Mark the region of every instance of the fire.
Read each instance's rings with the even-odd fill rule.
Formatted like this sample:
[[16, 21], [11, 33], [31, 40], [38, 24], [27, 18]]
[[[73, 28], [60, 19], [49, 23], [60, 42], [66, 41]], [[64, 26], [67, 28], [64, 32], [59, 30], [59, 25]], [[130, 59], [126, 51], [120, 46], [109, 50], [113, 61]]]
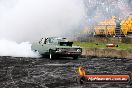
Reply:
[[83, 66], [79, 66], [78, 71], [79, 75], [81, 76], [85, 76], [86, 74], [85, 70], [83, 70], [85, 69], [81, 67]]

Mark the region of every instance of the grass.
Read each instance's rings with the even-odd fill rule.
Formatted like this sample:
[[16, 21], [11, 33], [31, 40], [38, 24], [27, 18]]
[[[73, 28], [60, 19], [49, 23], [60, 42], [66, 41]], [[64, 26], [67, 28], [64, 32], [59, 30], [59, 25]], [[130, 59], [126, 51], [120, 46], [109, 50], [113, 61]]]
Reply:
[[[106, 45], [106, 43], [98, 43], [98, 46], [97, 43], [89, 42], [74, 42], [74, 45], [78, 45], [82, 47], [83, 48], [105, 48], [103, 49], [107, 48]], [[120, 44], [114, 44], [119, 46], [117, 47], [109, 47], [113, 49], [126, 50], [132, 50], [132, 44], [118, 43]]]
[[128, 50], [132, 50], [132, 44], [128, 44], [123, 43], [119, 44], [118, 50], [119, 49]]

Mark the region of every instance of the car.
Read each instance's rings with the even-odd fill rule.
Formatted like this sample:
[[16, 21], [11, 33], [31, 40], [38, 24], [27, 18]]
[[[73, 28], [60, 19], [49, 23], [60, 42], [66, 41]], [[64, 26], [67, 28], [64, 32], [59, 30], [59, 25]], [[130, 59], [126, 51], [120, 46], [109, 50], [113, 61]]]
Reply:
[[48, 55], [50, 59], [54, 59], [56, 57], [72, 57], [73, 59], [77, 59], [82, 53], [82, 48], [79, 46], [73, 46], [73, 42], [69, 41], [65, 38], [53, 37], [49, 37], [47, 38], [43, 38], [38, 42], [36, 42], [31, 45], [31, 49], [36, 52], [36, 51], [40, 53], [39, 54], [43, 56], [47, 56]]

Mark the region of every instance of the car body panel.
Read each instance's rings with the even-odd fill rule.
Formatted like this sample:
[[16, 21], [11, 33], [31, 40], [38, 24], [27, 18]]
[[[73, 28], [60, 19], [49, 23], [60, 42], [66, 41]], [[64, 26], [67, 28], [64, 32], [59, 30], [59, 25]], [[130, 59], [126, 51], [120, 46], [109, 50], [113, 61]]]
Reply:
[[64, 56], [69, 57], [67, 56], [74, 57], [76, 54], [76, 56], [80, 56], [82, 52], [82, 48], [81, 50], [80, 46], [73, 46], [72, 43], [74, 42], [70, 42], [64, 38], [48, 37], [50, 38], [44, 38], [46, 39], [43, 38], [38, 42], [32, 44], [31, 48], [32, 50], [37, 51], [40, 53], [38, 54], [45, 55], [49, 54], [50, 50], [52, 50], [53, 54], [56, 55], [60, 56]]

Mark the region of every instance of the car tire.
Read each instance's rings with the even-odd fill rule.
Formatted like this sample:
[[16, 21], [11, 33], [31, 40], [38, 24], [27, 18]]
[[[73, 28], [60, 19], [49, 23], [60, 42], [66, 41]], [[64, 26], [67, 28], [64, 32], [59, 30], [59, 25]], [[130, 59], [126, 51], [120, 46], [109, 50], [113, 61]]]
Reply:
[[53, 55], [53, 50], [51, 48], [49, 51], [49, 56], [50, 60], [52, 60], [54, 56]]

